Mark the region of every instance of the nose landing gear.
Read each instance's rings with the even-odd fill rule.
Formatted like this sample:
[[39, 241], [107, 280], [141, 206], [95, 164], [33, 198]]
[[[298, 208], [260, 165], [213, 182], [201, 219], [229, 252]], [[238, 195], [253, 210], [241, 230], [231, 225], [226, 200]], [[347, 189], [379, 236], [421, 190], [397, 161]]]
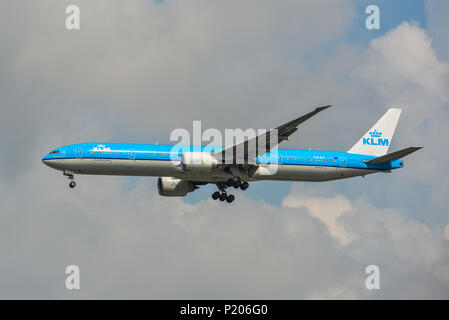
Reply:
[[74, 180], [74, 173], [69, 171], [63, 171], [63, 175], [68, 177], [69, 181], [70, 179], [69, 187], [71, 188], [75, 188], [76, 184], [76, 182]]

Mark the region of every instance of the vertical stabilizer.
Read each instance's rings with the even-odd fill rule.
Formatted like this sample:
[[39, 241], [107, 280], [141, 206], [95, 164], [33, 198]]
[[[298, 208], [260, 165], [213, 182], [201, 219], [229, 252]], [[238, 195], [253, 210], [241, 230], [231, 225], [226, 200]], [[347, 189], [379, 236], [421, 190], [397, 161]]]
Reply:
[[398, 121], [401, 113], [401, 109], [391, 108], [374, 124], [371, 129], [367, 131], [357, 143], [348, 151], [349, 153], [369, 155], [378, 157], [387, 154]]

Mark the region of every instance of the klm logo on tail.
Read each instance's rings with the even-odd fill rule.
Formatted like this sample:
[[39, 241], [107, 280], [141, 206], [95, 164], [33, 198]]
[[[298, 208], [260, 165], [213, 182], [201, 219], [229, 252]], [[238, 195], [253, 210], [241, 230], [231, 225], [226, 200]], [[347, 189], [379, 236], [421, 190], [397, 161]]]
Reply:
[[371, 138], [363, 138], [363, 145], [383, 146], [389, 146], [389, 139], [381, 139], [382, 133], [376, 130], [369, 132], [369, 136], [370, 134]]
[[401, 109], [394, 108], [390, 108], [358, 141], [348, 152], [351, 153], [367, 155], [379, 157], [387, 153], [398, 121], [401, 113]]

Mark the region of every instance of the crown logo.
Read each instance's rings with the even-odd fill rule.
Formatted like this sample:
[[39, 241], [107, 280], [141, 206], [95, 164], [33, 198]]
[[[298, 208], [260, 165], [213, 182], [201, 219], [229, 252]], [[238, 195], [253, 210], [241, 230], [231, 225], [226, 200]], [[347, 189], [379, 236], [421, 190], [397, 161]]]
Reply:
[[376, 137], [381, 137], [382, 133], [376, 130], [373, 131], [368, 133], [372, 136], [371, 137], [375, 138]]

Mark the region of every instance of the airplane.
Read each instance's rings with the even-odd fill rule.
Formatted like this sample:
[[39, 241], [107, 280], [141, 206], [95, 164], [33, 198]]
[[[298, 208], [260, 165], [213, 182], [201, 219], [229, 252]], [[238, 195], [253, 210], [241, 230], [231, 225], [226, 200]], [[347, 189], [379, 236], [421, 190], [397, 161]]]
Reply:
[[[246, 139], [242, 142], [229, 147], [184, 146], [149, 144], [98, 143], [83, 143], [64, 146], [53, 150], [43, 157], [43, 163], [52, 168], [62, 171], [64, 176], [68, 176], [70, 189], [76, 186], [74, 174], [105, 175], [146, 176], [159, 177], [157, 183], [158, 191], [161, 196], [182, 197], [206, 184], [215, 184], [219, 190], [212, 194], [213, 199], [232, 203], [235, 198], [233, 194], [226, 192], [228, 188], [247, 190], [249, 183], [264, 180], [291, 181], [313, 181], [320, 182], [348, 178], [376, 173], [387, 173], [404, 166], [403, 158], [423, 147], [410, 147], [388, 154], [388, 150], [401, 113], [401, 109], [391, 108], [346, 152], [309, 150], [277, 149], [277, 145], [285, 140], [289, 140], [289, 136], [297, 130], [300, 124], [331, 106], [331, 105], [314, 108], [311, 112], [257, 136]], [[235, 150], [244, 150], [240, 154]], [[274, 165], [276, 170], [270, 171]]]

